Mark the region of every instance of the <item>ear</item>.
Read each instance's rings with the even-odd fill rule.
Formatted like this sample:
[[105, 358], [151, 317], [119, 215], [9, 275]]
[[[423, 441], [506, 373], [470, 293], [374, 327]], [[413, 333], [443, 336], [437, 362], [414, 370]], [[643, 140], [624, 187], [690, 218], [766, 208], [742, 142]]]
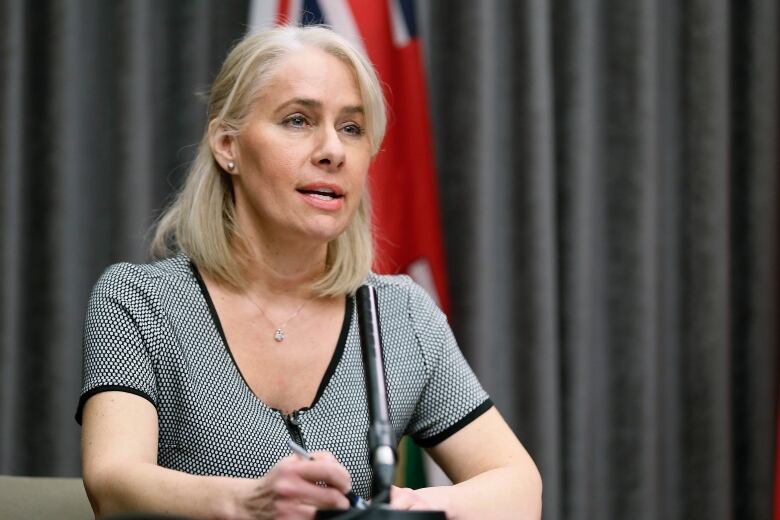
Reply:
[[[213, 155], [224, 171], [230, 174], [237, 174], [239, 169], [238, 166], [238, 150], [237, 141], [234, 135], [228, 133], [222, 125], [217, 125], [216, 119], [209, 122], [209, 141], [211, 150]], [[232, 164], [233, 168], [228, 167]]]

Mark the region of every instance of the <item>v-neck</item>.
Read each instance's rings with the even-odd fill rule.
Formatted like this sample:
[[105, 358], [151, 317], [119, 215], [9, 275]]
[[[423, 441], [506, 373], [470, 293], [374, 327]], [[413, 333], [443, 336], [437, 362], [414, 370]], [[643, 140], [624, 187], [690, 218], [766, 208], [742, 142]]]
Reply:
[[[190, 259], [189, 266], [198, 284], [203, 297], [208, 307], [212, 321], [220, 336], [224, 347], [231, 359], [234, 367], [241, 378], [246, 389], [262, 406], [272, 411], [281, 413], [281, 410], [270, 406], [260, 397], [252, 389], [237, 363], [226, 337], [222, 324], [208, 289], [196, 265]], [[347, 295], [345, 301], [344, 318], [335, 349], [328, 365], [324, 373], [314, 398], [311, 404], [295, 411], [302, 411], [314, 408], [327, 387], [342, 357], [352, 320], [353, 300], [352, 295]]]

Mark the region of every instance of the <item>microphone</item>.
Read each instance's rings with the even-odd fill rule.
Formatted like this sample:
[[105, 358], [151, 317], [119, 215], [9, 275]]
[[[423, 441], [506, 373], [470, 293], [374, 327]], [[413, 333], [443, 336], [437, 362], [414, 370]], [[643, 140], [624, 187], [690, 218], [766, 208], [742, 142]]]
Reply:
[[367, 509], [339, 510], [321, 510], [317, 512], [316, 519], [331, 519], [402, 520], [406, 519], [423, 520], [447, 520], [443, 511], [401, 511], [390, 509], [390, 491], [394, 476], [396, 460], [395, 445], [395, 437], [389, 419], [379, 322], [376, 292], [373, 287], [364, 285], [356, 290], [356, 306], [363, 358], [366, 388], [369, 407], [369, 420], [368, 443], [372, 473], [371, 504]]
[[379, 331], [379, 321], [375, 287], [364, 285], [356, 290], [357, 315], [362, 349], [367, 395], [369, 407], [369, 417], [368, 446], [373, 473], [372, 482], [372, 496], [375, 503], [389, 503], [390, 489], [393, 482], [396, 461], [394, 432], [390, 423], [387, 401], [384, 366], [382, 356], [382, 343]]

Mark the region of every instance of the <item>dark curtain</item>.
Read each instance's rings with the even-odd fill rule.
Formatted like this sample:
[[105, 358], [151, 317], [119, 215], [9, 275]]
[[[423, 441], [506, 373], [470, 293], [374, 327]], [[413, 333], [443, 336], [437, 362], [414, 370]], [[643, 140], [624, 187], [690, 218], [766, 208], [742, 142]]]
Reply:
[[[553, 0], [495, 1], [438, 0], [418, 3], [426, 55], [456, 336], [495, 402], [539, 464], [545, 484], [546, 519], [767, 519], [771, 510], [777, 389], [778, 243], [778, 8], [776, 0]], [[116, 260], [143, 261], [149, 226], [183, 174], [204, 125], [204, 104], [195, 94], [206, 89], [231, 42], [245, 31], [247, 2], [187, 1], [6, 1], [0, 4], [0, 143], [3, 168], [0, 198], [0, 474], [78, 475], [78, 429], [72, 418], [79, 388], [81, 327], [88, 292], [101, 270]]]
[[79, 471], [79, 429], [73, 418], [80, 385], [81, 364], [80, 343], [87, 296], [104, 267], [119, 260], [144, 261], [147, 239], [153, 219], [181, 178], [205, 125], [205, 103], [199, 93], [205, 92], [233, 40], [245, 31], [248, 2], [128, 0], [52, 1], [3, 0], [0, 4], [0, 74], [2, 78], [0, 128], [1, 186], [0, 335], [0, 473], [39, 475], [77, 475]]

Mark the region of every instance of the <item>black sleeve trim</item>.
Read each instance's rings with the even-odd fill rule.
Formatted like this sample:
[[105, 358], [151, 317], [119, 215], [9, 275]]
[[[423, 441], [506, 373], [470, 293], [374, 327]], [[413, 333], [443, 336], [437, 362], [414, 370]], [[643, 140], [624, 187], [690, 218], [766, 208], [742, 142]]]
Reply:
[[488, 398], [460, 420], [443, 431], [430, 437], [422, 439], [414, 438], [415, 442], [422, 447], [432, 447], [442, 442], [472, 422], [494, 406], [492, 399]]
[[137, 395], [147, 400], [157, 409], [157, 405], [155, 402], [147, 393], [132, 387], [117, 385], [105, 385], [96, 387], [82, 394], [79, 400], [75, 417], [76, 422], [80, 425], [82, 424], [82, 418], [83, 408], [87, 400], [96, 394], [108, 391], [120, 391]]

